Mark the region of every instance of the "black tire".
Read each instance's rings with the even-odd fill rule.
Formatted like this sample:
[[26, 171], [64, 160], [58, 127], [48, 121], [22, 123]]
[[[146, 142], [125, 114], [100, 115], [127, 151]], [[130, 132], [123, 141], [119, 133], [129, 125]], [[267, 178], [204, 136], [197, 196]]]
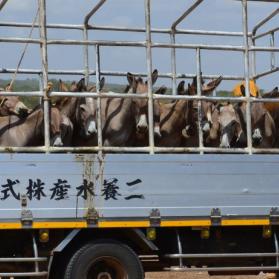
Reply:
[[144, 273], [142, 265], [138, 257], [133, 250], [126, 245], [118, 242], [107, 242], [103, 243], [90, 243], [84, 246], [74, 254], [68, 264], [65, 272], [64, 279], [144, 279]]

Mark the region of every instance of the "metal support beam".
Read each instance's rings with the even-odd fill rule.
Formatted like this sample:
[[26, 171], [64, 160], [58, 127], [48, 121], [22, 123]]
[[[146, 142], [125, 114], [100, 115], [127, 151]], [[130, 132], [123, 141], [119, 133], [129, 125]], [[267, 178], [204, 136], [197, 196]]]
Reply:
[[[279, 14], [279, 8], [278, 8], [275, 10], [269, 15], [263, 19], [257, 24], [255, 26], [252, 31], [252, 36], [256, 36], [255, 35], [258, 29], [271, 19], [278, 14]], [[270, 0], [269, 2], [271, 2]]]
[[249, 154], [252, 154], [252, 135], [251, 126], [252, 128], [251, 121], [251, 112], [250, 91], [250, 84], [249, 63], [249, 48], [248, 27], [248, 17], [247, 4], [247, 0], [242, 0], [242, 7], [243, 31], [244, 37], [243, 35], [245, 51], [244, 54], [244, 64], [245, 84], [245, 95], [247, 99], [246, 106], [246, 118], [247, 132], [246, 130], [247, 138], [247, 147], [249, 151]]
[[1, 11], [8, 1], [9, 0], [0, 0], [0, 11]]
[[197, 0], [194, 4], [185, 11], [176, 21], [172, 24], [171, 29], [174, 30], [176, 29], [177, 25], [183, 21], [190, 13], [196, 9], [196, 7], [200, 5], [203, 1], [204, 0]]
[[84, 20], [84, 25], [87, 29], [88, 26], [88, 23], [90, 19], [101, 7], [106, 1], [107, 0], [100, 0], [97, 4], [86, 16]]
[[43, 91], [44, 105], [44, 129], [45, 147], [47, 151], [50, 146], [50, 122], [49, 107], [48, 76], [48, 65], [47, 44], [47, 39], [46, 18], [46, 4], [45, 0], [39, 0], [39, 12], [40, 34], [40, 38], [41, 42], [40, 47], [41, 51], [42, 67]]
[[150, 5], [150, 0], [145, 0], [145, 16], [146, 38], [146, 54], [147, 68], [148, 96], [148, 114], [149, 126], [148, 124], [149, 130], [149, 140], [150, 154], [154, 154], [154, 125], [153, 108], [152, 83], [152, 50], [151, 46], [152, 42], [151, 33], [151, 26]]
[[[197, 87], [197, 96], [200, 97], [202, 96], [202, 92], [201, 75], [201, 55], [199, 47], [196, 51], [196, 61]], [[198, 128], [199, 146], [201, 148], [203, 148], [203, 133], [201, 124], [202, 122], [202, 102], [199, 98], [198, 103]], [[199, 154], [203, 154], [202, 150]]]

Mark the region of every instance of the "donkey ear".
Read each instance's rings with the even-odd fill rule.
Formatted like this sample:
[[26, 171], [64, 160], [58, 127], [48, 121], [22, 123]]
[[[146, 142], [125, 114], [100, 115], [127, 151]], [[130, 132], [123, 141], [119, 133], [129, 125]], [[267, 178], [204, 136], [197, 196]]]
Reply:
[[77, 86], [77, 90], [78, 92], [82, 92], [82, 91], [86, 90], [85, 81], [85, 79], [83, 78], [78, 82]]
[[105, 84], [105, 78], [103, 77], [100, 81], [99, 85], [100, 89], [101, 90], [102, 90]]
[[240, 86], [240, 90], [243, 97], [245, 97], [246, 96], [245, 87], [242, 83]]
[[10, 92], [12, 91], [12, 88], [11, 83], [8, 83], [5, 87], [5, 91]]
[[152, 84], [154, 85], [158, 78], [158, 71], [159, 70], [155, 69], [152, 74]]
[[161, 86], [160, 88], [155, 91], [155, 94], [162, 94], [162, 95], [166, 93], [167, 89], [165, 86]]
[[185, 93], [185, 87], [184, 89], [185, 83], [185, 81], [181, 81], [178, 86], [177, 89], [177, 94], [179, 95], [183, 95], [184, 91]]
[[84, 111], [85, 113], [86, 109], [86, 104], [81, 104], [80, 107], [81, 111]]
[[132, 73], [128, 72], [127, 75], [127, 79], [130, 86], [132, 86], [133, 85], [135, 81], [135, 77]]
[[70, 89], [71, 92], [73, 92], [77, 91], [77, 84], [74, 80], [71, 84]]
[[220, 112], [222, 110], [223, 106], [223, 104], [219, 103], [217, 104], [216, 104], [215, 108]]

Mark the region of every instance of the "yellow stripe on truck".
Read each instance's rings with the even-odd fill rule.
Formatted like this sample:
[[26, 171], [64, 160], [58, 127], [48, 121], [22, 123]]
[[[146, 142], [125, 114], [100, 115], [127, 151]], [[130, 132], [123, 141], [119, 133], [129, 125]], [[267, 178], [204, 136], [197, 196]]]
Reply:
[[[60, 221], [50, 222], [45, 221], [43, 222], [36, 222], [36, 221], [32, 223], [32, 229], [77, 229], [88, 228], [88, 223], [85, 221], [78, 221], [58, 222]], [[99, 221], [95, 227], [102, 228], [144, 228], [151, 227], [150, 221], [146, 220], [140, 221]], [[159, 226], [162, 227], [208, 227], [212, 226], [211, 220], [207, 219], [203, 219], [199, 220], [162, 220]], [[221, 226], [270, 226], [270, 220], [268, 219], [221, 219]], [[4, 222], [0, 224], [0, 230], [11, 229], [23, 229], [21, 222]]]
[[221, 226], [259, 226], [264, 225], [262, 226], [269, 225], [270, 225], [270, 220], [268, 219], [256, 219], [246, 220], [248, 219], [243, 220], [243, 219], [236, 220], [230, 219], [232, 220], [222, 220], [221, 222]]
[[7, 229], [20, 229], [22, 228], [22, 224], [18, 222], [12, 223], [13, 222], [8, 222], [6, 223], [0, 223], [0, 229], [4, 230]]
[[103, 228], [121, 228], [125, 227], [129, 228], [140, 227], [150, 227], [150, 222], [148, 221], [99, 221], [98, 223], [98, 227]]
[[209, 220], [181, 220], [177, 221], [161, 221], [161, 227], [192, 227], [207, 226], [211, 226], [211, 221]]

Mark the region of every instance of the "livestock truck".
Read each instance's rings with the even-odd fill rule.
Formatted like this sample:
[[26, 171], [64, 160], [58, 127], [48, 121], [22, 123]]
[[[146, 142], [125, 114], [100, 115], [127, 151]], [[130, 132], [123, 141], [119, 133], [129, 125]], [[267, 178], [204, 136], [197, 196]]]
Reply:
[[[82, 25], [46, 23], [46, 4], [53, 8], [51, 0], [39, 0], [37, 15], [32, 23], [1, 21], [0, 28], [7, 31], [11, 27], [40, 30], [39, 38], [24, 38], [4, 36], [0, 38], [2, 53], [10, 43], [40, 46], [41, 69], [25, 69], [19, 66], [14, 69], [3, 66], [0, 70], [2, 74], [27, 74], [38, 75], [40, 80], [40, 91], [28, 92], [1, 92], [1, 96], [20, 95], [40, 97], [44, 108], [45, 145], [38, 147], [1, 147], [0, 164], [0, 244], [0, 277], [51, 278], [80, 279], [143, 278], [146, 271], [207, 271], [211, 274], [257, 274], [261, 272], [279, 272], [278, 226], [279, 222], [279, 160], [278, 149], [261, 149], [252, 147], [250, 113], [247, 108], [247, 147], [226, 149], [203, 147], [202, 131], [199, 127], [199, 147], [159, 147], [154, 144], [153, 119], [153, 99], [181, 99], [196, 100], [199, 126], [201, 121], [200, 109], [202, 100], [240, 102], [247, 102], [247, 106], [261, 100], [249, 96], [249, 81], [279, 72], [275, 62], [275, 54], [278, 50], [274, 43], [274, 36], [278, 30], [278, 16], [276, 26], [261, 32], [258, 31], [278, 15], [278, 7], [268, 15], [263, 15], [252, 31], [248, 30], [248, 4], [253, 6], [253, 1], [226, 1], [225, 5], [238, 5], [243, 21], [242, 32], [179, 29], [177, 26], [193, 12], [210, 1], [187, 1], [185, 10], [169, 29], [155, 28], [151, 26], [150, 0], [140, 1], [144, 4], [145, 28], [90, 25], [89, 21], [109, 0], [100, 0], [85, 17]], [[49, 117], [50, 97], [59, 96], [92, 97], [96, 99], [99, 109], [101, 97], [135, 98], [134, 94], [100, 93], [100, 76], [125, 76], [126, 72], [104, 71], [100, 66], [100, 53], [106, 47], [126, 47], [140, 47], [146, 50], [147, 73], [137, 73], [147, 77], [148, 91], [143, 97], [148, 99], [149, 119], [149, 145], [142, 147], [103, 146], [102, 141], [100, 110], [97, 111], [98, 125], [98, 146], [80, 147], [51, 147], [49, 139]], [[243, 58], [244, 75], [236, 76], [223, 75], [224, 80], [246, 80], [246, 97], [201, 96], [201, 52], [205, 50], [216, 50], [220, 52], [239, 52]], [[85, 66], [83, 70], [54, 70], [48, 67], [48, 46], [71, 45], [83, 47]], [[170, 49], [172, 73], [163, 73], [158, 76], [171, 79], [174, 95], [152, 94], [152, 51], [160, 48]], [[92, 75], [96, 76], [96, 92], [56, 92], [48, 89], [49, 75], [84, 75], [87, 82]], [[187, 43], [176, 43], [176, 36], [189, 35], [240, 39], [242, 45]], [[194, 74], [178, 74], [176, 67], [177, 48], [193, 50], [197, 68]], [[89, 32], [131, 32], [146, 35], [145, 41], [101, 40], [89, 38]], [[197, 74], [197, 96], [176, 96], [176, 79], [191, 78]], [[47, 37], [49, 30], [75, 31], [81, 33], [84, 38], [67, 40]], [[263, 51], [271, 55], [271, 68], [264, 72], [256, 72], [256, 54]], [[169, 35], [170, 43], [155, 42], [154, 33]], [[256, 46], [257, 40], [266, 36], [271, 38], [271, 46]], [[89, 61], [92, 47], [95, 51], [96, 57], [94, 71]], [[1, 0], [0, 12], [4, 13], [9, 4], [7, 0]], [[257, 1], [262, 7], [279, 3], [275, 1]], [[203, 73], [203, 78], [210, 79], [216, 76]]]

